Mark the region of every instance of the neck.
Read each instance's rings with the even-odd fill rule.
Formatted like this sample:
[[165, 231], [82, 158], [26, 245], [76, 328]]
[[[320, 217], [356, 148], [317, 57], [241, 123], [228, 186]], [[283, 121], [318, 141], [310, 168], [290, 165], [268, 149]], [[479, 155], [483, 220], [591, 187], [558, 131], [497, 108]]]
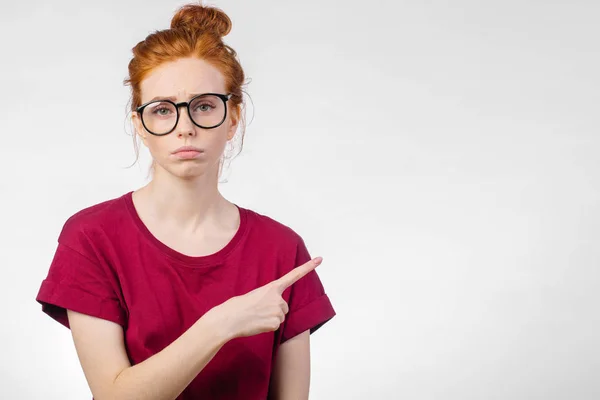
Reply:
[[156, 218], [178, 227], [181, 231], [194, 232], [207, 223], [211, 223], [222, 215], [229, 203], [221, 194], [218, 189], [218, 177], [207, 174], [188, 180], [177, 177], [157, 167], [154, 172], [153, 179], [144, 187], [140, 191], [149, 212]]

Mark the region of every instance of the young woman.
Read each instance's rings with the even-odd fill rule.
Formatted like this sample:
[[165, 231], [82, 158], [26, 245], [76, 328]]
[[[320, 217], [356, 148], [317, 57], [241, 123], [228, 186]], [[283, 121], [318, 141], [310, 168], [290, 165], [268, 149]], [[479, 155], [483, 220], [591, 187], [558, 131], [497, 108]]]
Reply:
[[153, 177], [146, 186], [79, 211], [68, 219], [59, 235], [56, 253], [36, 298], [44, 312], [71, 330], [79, 360], [95, 400], [221, 399], [308, 399], [310, 370], [309, 335], [336, 314], [315, 270], [322, 257], [311, 259], [302, 238], [290, 228], [270, 218], [226, 200], [217, 189], [225, 146], [234, 138], [241, 116], [243, 73], [234, 50], [221, 41], [231, 28], [231, 21], [220, 9], [189, 4], [177, 10], [169, 29], [155, 32], [134, 47], [127, 81], [132, 90], [132, 119], [137, 133], [153, 157]]

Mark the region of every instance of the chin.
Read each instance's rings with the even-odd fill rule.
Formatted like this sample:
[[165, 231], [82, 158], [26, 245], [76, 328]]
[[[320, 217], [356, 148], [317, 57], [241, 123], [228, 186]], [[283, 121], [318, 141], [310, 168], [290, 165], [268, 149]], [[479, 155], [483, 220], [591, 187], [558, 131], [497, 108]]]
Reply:
[[179, 178], [188, 180], [193, 179], [204, 176], [212, 170], [207, 168], [206, 164], [200, 165], [199, 163], [189, 162], [185, 162], [179, 163], [179, 165], [170, 165], [167, 169], [169, 173]]

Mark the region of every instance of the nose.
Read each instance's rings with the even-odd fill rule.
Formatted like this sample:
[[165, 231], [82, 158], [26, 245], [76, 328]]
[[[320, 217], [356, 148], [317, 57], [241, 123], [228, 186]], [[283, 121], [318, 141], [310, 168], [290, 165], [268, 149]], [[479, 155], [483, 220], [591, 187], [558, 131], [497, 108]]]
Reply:
[[191, 120], [186, 107], [181, 105], [180, 111], [179, 120], [177, 124], [176, 132], [178, 137], [189, 136], [196, 136], [195, 126]]

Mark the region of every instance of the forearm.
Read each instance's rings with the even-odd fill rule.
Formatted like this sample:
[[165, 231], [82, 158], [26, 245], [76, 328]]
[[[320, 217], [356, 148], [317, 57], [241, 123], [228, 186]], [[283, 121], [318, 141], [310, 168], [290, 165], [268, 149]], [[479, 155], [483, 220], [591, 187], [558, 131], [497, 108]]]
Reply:
[[213, 324], [201, 318], [178, 338], [158, 353], [140, 363], [130, 367], [121, 372], [114, 381], [111, 393], [110, 400], [174, 400], [202, 370], [228, 340], [225, 336], [215, 329]]

